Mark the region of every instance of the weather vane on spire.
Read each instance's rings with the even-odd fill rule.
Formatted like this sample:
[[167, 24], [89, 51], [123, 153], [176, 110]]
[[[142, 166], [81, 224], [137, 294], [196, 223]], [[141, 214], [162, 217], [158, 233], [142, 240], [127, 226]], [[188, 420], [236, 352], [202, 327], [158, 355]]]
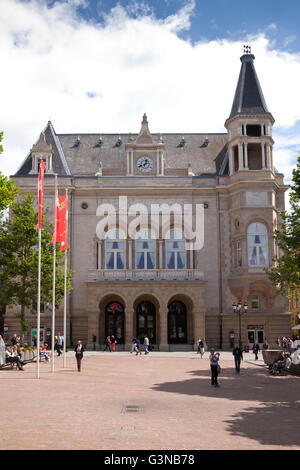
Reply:
[[250, 45], [246, 45], [244, 44], [243, 46], [244, 54], [248, 54], [247, 55], [251, 54], [251, 47]]

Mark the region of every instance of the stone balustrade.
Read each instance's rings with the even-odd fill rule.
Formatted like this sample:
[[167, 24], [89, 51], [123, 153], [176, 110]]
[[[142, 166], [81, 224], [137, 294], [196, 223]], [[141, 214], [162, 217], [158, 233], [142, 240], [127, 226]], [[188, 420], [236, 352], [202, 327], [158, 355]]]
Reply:
[[88, 270], [88, 281], [116, 280], [204, 280], [204, 272], [197, 269], [169, 270], [163, 269], [147, 270]]

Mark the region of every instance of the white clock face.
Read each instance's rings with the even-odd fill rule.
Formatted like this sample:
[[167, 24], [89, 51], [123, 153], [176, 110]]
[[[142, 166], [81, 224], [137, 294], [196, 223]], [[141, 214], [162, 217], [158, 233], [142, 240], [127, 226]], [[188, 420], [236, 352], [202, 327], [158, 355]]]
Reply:
[[137, 161], [137, 167], [138, 171], [145, 173], [150, 172], [153, 168], [153, 161], [150, 157], [146, 156], [141, 156]]

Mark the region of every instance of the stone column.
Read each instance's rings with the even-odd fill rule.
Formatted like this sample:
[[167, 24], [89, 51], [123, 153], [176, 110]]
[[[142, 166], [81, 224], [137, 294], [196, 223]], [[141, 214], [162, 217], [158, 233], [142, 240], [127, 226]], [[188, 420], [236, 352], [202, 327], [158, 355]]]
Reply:
[[130, 153], [131, 152], [127, 151], [127, 175], [130, 175]]
[[163, 251], [163, 240], [159, 240], [159, 269], [164, 269]]
[[128, 269], [131, 270], [132, 270], [133, 265], [132, 264], [132, 240], [129, 240], [128, 243]]
[[195, 347], [198, 338], [204, 338], [205, 336], [205, 310], [201, 307], [195, 306], [192, 311], [193, 319], [193, 327], [194, 331], [193, 334], [195, 342]]
[[86, 346], [88, 350], [92, 350], [93, 346], [93, 335], [95, 334], [97, 338], [97, 343], [98, 347], [101, 342], [102, 338], [99, 338], [99, 311], [97, 310], [95, 311], [89, 311], [88, 314], [88, 342], [87, 346]]
[[238, 146], [238, 154], [239, 168], [239, 172], [241, 169], [242, 171], [244, 167], [243, 164], [243, 146], [241, 142]]
[[245, 169], [249, 170], [247, 169], [249, 169], [248, 166], [248, 151], [247, 144], [248, 146], [247, 142], [244, 143], [244, 147], [245, 163]]
[[233, 154], [233, 151], [231, 147], [229, 149], [229, 156], [228, 154], [229, 160], [229, 173], [231, 176], [234, 172]]
[[270, 148], [270, 144], [267, 144], [266, 149], [267, 163], [266, 167], [267, 165], [267, 169], [271, 169], [271, 161]]
[[161, 306], [158, 312], [159, 316], [159, 326], [160, 330], [159, 343], [159, 350], [162, 351], [169, 351], [168, 338], [168, 310], [167, 306]]
[[101, 240], [99, 241], [98, 242], [98, 258], [97, 269], [100, 270], [102, 269], [102, 240]]
[[131, 350], [131, 347], [132, 339], [134, 335], [133, 321], [134, 315], [134, 311], [133, 307], [126, 307], [125, 312], [125, 350], [127, 351]]
[[265, 169], [266, 168], [265, 153], [265, 143], [263, 143], [265, 142], [261, 143], [262, 161], [262, 169]]

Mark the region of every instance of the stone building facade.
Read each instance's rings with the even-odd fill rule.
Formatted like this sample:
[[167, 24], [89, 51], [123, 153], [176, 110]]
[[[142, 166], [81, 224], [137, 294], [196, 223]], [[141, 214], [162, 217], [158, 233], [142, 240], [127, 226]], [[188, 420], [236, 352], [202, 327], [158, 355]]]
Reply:
[[[240, 332], [243, 345], [267, 338], [270, 343], [283, 334], [290, 334], [291, 318], [288, 312], [288, 302], [271, 285], [264, 271], [271, 263], [277, 249], [272, 235], [279, 223], [278, 212], [284, 209], [284, 194], [287, 188], [273, 164], [273, 146], [272, 129], [274, 118], [267, 108], [254, 66], [254, 55], [244, 54], [241, 58], [241, 69], [230, 115], [225, 124], [226, 132], [213, 134], [151, 134], [147, 117], [143, 116], [140, 132], [136, 134], [57, 134], [50, 121], [13, 178], [22, 191], [36, 192], [38, 161], [42, 157], [46, 164], [44, 204], [53, 209], [54, 189], [54, 174], [58, 175], [60, 195], [68, 188], [69, 202], [69, 265], [74, 270], [73, 289], [68, 302], [67, 344], [74, 343], [79, 337], [91, 348], [93, 334], [97, 337], [98, 348], [102, 347], [105, 337], [112, 334], [116, 336], [119, 349], [129, 349], [133, 337], [148, 335], [156, 350], [188, 349], [198, 337], [205, 337], [209, 346], [228, 347], [230, 343], [229, 334], [233, 331], [237, 340]], [[180, 217], [185, 209], [193, 212], [193, 228], [200, 242], [190, 241]], [[8, 309], [6, 317], [12, 330], [18, 327], [14, 310]], [[51, 328], [51, 310], [46, 310], [41, 319], [42, 328]], [[232, 304], [239, 300], [249, 308], [240, 315], [233, 312]], [[105, 225], [108, 212], [116, 221], [115, 230]], [[62, 313], [58, 310], [56, 321], [58, 331], [62, 329]], [[195, 207], [199, 209], [200, 224], [195, 227]], [[35, 318], [28, 312], [29, 323], [35, 327]], [[134, 226], [136, 235], [131, 237], [129, 232]]]

